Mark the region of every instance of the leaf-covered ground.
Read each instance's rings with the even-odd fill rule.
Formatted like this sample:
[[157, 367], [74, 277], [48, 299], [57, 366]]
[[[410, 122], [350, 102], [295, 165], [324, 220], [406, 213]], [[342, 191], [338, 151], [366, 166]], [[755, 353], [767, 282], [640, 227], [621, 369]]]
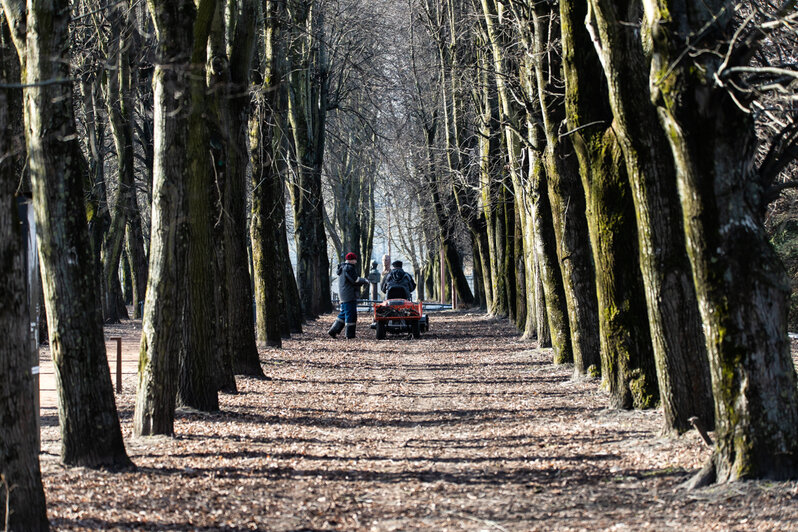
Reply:
[[[451, 312], [432, 314], [430, 331], [419, 340], [396, 337], [377, 342], [362, 315], [358, 340], [332, 340], [324, 334], [331, 318], [307, 325], [305, 333], [286, 341], [282, 350], [262, 350], [262, 362], [271, 380], [238, 379], [238, 395], [222, 395], [220, 413], [178, 412], [175, 438], [131, 438], [134, 375], [125, 375], [125, 392], [117, 396], [128, 451], [138, 468], [136, 472], [112, 473], [63, 468], [58, 462], [59, 446], [57, 420], [51, 408], [44, 408], [42, 468], [51, 523], [56, 530], [546, 530], [798, 530], [798, 482], [754, 482], [687, 492], [676, 488], [703, 464], [710, 452], [694, 431], [678, 438], [662, 437], [660, 411], [628, 412], [608, 410], [606, 397], [595, 381], [573, 381], [570, 368], [552, 365], [550, 352], [520, 340], [511, 324], [477, 314]], [[127, 322], [106, 334], [124, 336], [127, 354], [136, 354], [137, 322]]]

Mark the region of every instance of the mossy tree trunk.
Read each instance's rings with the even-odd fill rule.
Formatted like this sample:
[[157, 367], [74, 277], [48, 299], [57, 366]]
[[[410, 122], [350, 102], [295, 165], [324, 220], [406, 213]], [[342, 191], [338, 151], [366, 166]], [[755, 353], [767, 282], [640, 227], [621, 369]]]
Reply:
[[606, 75], [614, 120], [613, 126], [624, 154], [635, 205], [640, 251], [640, 262], [644, 283], [661, 400], [665, 416], [665, 428], [683, 431], [691, 428], [688, 418], [698, 416], [706, 426], [712, 426], [714, 420], [709, 370], [695, 290], [687, 254], [673, 160], [669, 153], [667, 140], [659, 125], [655, 111], [649, 100], [649, 86], [646, 74], [647, 64], [637, 29], [627, 24], [627, 20], [638, 20], [641, 15], [639, 3], [631, 0], [617, 1], [591, 0], [592, 19], [596, 22], [589, 26]]
[[134, 421], [134, 433], [139, 436], [161, 434], [172, 435], [173, 429], [179, 359], [183, 333], [183, 310], [187, 248], [187, 209], [185, 176], [188, 172], [188, 140], [190, 106], [185, 104], [185, 96], [189, 91], [189, 79], [192, 75], [191, 58], [196, 10], [193, 0], [150, 0], [148, 3], [157, 33], [156, 66], [153, 78], [154, 87], [153, 146], [154, 151], [152, 221], [149, 271], [139, 364], [138, 385]]
[[[282, 347], [282, 336], [290, 336], [289, 322], [285, 313], [288, 295], [279, 252], [280, 237], [285, 240], [284, 220], [285, 212], [282, 171], [285, 167], [282, 138], [283, 128], [287, 123], [287, 80], [285, 76], [286, 1], [275, 1], [266, 3], [265, 20], [265, 50], [262, 89], [258, 96], [250, 123], [250, 152], [253, 190], [251, 232], [253, 262], [254, 292], [257, 312], [256, 321], [257, 342], [274, 347]], [[236, 364], [240, 371], [261, 371], [259, 362], [253, 359], [238, 359]]]
[[215, 159], [211, 142], [211, 131], [218, 131], [218, 118], [211, 107], [206, 78], [206, 66], [209, 37], [216, 8], [216, 0], [199, 1], [193, 26], [193, 37], [189, 86], [189, 104], [188, 169], [186, 187], [188, 206], [187, 274], [184, 280], [185, 291], [184, 314], [184, 345], [181, 351], [178, 393], [178, 401], [181, 405], [204, 411], [218, 411], [218, 388], [215, 374], [217, 353], [224, 338], [217, 338], [217, 312], [214, 295], [214, 282], [224, 283], [224, 279], [215, 279], [213, 264], [213, 231], [211, 223], [214, 218], [213, 199], [215, 172]]
[[479, 84], [473, 98], [480, 103], [478, 118], [479, 136], [478, 144], [479, 154], [479, 187], [481, 208], [486, 224], [483, 246], [483, 255], [486, 260], [483, 264], [482, 270], [487, 309], [490, 314], [497, 316], [506, 316], [508, 312], [504, 278], [499, 267], [499, 254], [504, 248], [497, 243], [497, 227], [500, 221], [501, 204], [498, 197], [501, 192], [500, 177], [503, 173], [500, 149], [501, 148], [498, 101], [490, 53], [483, 50], [482, 46], [487, 40], [487, 36], [481, 31], [479, 35], [477, 57], [479, 69]]
[[[5, 420], [0, 426], [0, 469], [8, 486], [14, 486], [13, 494], [8, 501], [6, 489], [0, 489], [0, 508], [7, 509], [11, 514], [6, 516], [9, 530], [38, 532], [49, 529], [38, 455], [38, 429], [33, 375], [31, 371], [31, 345], [29, 303], [26, 288], [26, 261], [22, 244], [24, 236], [20, 234], [20, 223], [15, 195], [19, 181], [18, 165], [21, 146], [14, 146], [13, 140], [22, 133], [19, 123], [12, 120], [12, 106], [21, 100], [21, 89], [0, 88], [0, 153], [9, 154], [0, 160], [0, 264], [4, 265], [0, 279], [0, 337], [4, 338], [0, 346], [0, 419]], [[0, 78], [10, 81], [20, 79], [20, 69], [4, 18], [0, 17]]]
[[559, 54], [548, 53], [549, 37], [560, 33], [559, 12], [555, 4], [537, 3], [532, 9], [533, 41], [531, 54], [534, 59], [535, 82], [546, 139], [544, 158], [560, 269], [571, 337], [575, 375], [585, 375], [591, 366], [599, 366], [600, 360], [598, 313], [595, 274], [585, 211], [585, 194], [579, 174], [578, 164], [569, 136], [560, 137], [560, 129], [566, 118], [564, 95], [557, 86], [561, 81], [562, 64]]
[[612, 128], [612, 115], [602, 68], [583, 22], [587, 12], [587, 4], [574, 0], [563, 0], [560, 5], [568, 130], [572, 132], [572, 140], [579, 162], [580, 172], [586, 197], [586, 216], [595, 266], [600, 338], [601, 369], [602, 379], [610, 394], [611, 405], [616, 408], [646, 407], [656, 395], [656, 373], [647, 315], [642, 277], [639, 266], [635, 216], [631, 190], [625, 170], [623, 155]]
[[[512, 187], [514, 206], [505, 208], [506, 214], [509, 208], [513, 213], [512, 217], [505, 217], [505, 223], [514, 228], [517, 213], [522, 227], [527, 231], [533, 227], [530, 219], [532, 198], [523, 182], [524, 170], [522, 163], [527, 156], [523, 152], [522, 143], [524, 112], [518, 104], [521, 87], [511, 85], [512, 81], [517, 79], [520, 66], [509, 58], [507, 52], [511, 39], [511, 30], [507, 22], [504, 3], [493, 0], [481, 0], [484, 28], [493, 58], [493, 72], [498, 100], [500, 121], [503, 126], [503, 151], [506, 157], [506, 166]], [[534, 252], [531, 248], [533, 242], [519, 242], [520, 255], [516, 256], [516, 244], [512, 238], [507, 241], [512, 247], [505, 246], [506, 253], [504, 263], [505, 275], [511, 276], [506, 279], [506, 290], [508, 294], [508, 316], [514, 323], [519, 323], [519, 316], [524, 320], [519, 324], [528, 329], [531, 325], [526, 319], [527, 314], [526, 306], [534, 307]], [[523, 259], [525, 285], [517, 287], [516, 261], [519, 257]], [[524, 337], [533, 336], [533, 331], [524, 329]], [[514, 230], [508, 234], [514, 235]]]
[[[783, 267], [771, 246], [763, 227], [763, 180], [754, 169], [756, 138], [753, 120], [717, 81], [724, 57], [713, 50], [727, 48], [736, 28], [727, 2], [712, 0], [688, 7], [678, 2], [660, 0], [646, 3], [644, 22], [652, 54], [650, 77], [653, 97], [674, 158], [683, 208], [687, 245], [706, 337], [715, 401], [716, 425], [716, 446], [712, 463], [717, 482], [756, 478], [796, 478], [798, 474], [798, 395], [795, 371], [786, 330], [787, 302], [789, 287]], [[756, 48], [730, 51], [728, 65], [744, 64]], [[687, 39], [700, 31], [702, 50], [685, 55], [684, 51], [693, 46]]]
[[543, 292], [554, 360], [556, 364], [572, 363], [573, 359], [569, 321], [561, 273], [557, 256], [556, 242], [551, 208], [548, 193], [546, 170], [541, 157], [537, 156], [530, 163], [530, 192], [532, 199], [532, 215], [534, 230], [534, 240], [540, 276], [543, 284]]
[[103, 337], [102, 318], [86, 217], [83, 189], [86, 165], [78, 144], [73, 107], [73, 93], [69, 70], [68, 44], [69, 2], [29, 1], [26, 20], [21, 2], [4, 2], [7, 19], [12, 28], [24, 72], [25, 130], [37, 226], [37, 234], [50, 341], [56, 378], [62, 443], [61, 460], [68, 465], [101, 468], [131, 467], [131, 463], [126, 454], [116, 410]]

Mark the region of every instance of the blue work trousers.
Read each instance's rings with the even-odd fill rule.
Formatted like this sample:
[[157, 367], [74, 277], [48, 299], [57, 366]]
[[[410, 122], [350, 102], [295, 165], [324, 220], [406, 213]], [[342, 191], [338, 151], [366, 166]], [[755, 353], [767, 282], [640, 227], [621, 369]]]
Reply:
[[346, 324], [352, 324], [356, 323], [357, 319], [357, 301], [352, 301], [348, 302], [344, 302], [340, 303], [340, 311], [338, 317], [338, 319], [343, 321]]

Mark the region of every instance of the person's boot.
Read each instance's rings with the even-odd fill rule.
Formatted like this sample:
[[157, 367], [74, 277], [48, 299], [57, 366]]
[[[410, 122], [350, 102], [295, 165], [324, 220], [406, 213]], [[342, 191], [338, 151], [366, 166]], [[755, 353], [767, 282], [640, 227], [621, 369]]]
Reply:
[[356, 332], [356, 324], [354, 323], [348, 323], [350, 324], [346, 324], [346, 337], [347, 339], [351, 339], [355, 338]]
[[337, 334], [338, 334], [344, 329], [344, 323], [341, 319], [337, 318], [336, 319], [329, 330], [328, 333], [332, 338], [336, 338]]

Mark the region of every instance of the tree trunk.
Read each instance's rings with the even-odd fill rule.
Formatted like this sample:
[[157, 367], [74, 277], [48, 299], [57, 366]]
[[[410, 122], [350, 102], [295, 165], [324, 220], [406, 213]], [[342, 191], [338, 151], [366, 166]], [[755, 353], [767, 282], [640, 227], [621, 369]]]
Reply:
[[647, 65], [638, 31], [622, 21], [638, 19], [641, 15], [638, 1], [611, 2], [606, 0], [590, 0], [596, 25], [590, 28], [605, 71], [614, 118], [613, 126], [624, 154], [636, 209], [641, 267], [644, 283], [661, 399], [667, 428], [682, 431], [690, 429], [689, 417], [698, 416], [706, 426], [713, 426], [712, 399], [708, 364], [695, 291], [687, 255], [674, 167], [667, 142], [650, 101], [649, 84], [645, 75]]
[[[727, 45], [735, 31], [733, 13], [724, 12], [727, 3], [713, 0], [688, 8], [677, 3], [663, 0], [646, 3], [645, 22], [653, 53], [650, 74], [653, 97], [675, 161], [688, 248], [709, 354], [716, 415], [716, 446], [713, 461], [717, 482], [756, 478], [786, 479], [798, 477], [798, 396], [795, 371], [786, 330], [787, 300], [789, 289], [784, 268], [772, 248], [763, 227], [762, 179], [753, 171], [757, 140], [751, 115], [743, 112], [718, 80], [724, 58], [710, 51]], [[701, 31], [703, 52], [686, 54], [686, 37]], [[729, 65], [748, 58], [730, 52]]]
[[158, 34], [154, 80], [154, 153], [152, 221], [149, 270], [142, 335], [134, 426], [135, 434], [139, 436], [161, 434], [172, 435], [173, 429], [178, 370], [183, 328], [183, 290], [186, 274], [187, 205], [185, 176], [188, 172], [188, 139], [190, 107], [184, 101], [189, 89], [189, 78], [192, 74], [190, 60], [193, 41], [193, 25], [196, 12], [193, 0], [167, 1], [158, 2], [151, 0], [150, 8]]
[[540, 158], [530, 161], [530, 176], [532, 203], [532, 215], [534, 227], [534, 240], [540, 275], [543, 283], [543, 289], [554, 360], [556, 364], [572, 363], [573, 359], [569, 323], [561, 273], [558, 261], [554, 231], [543, 162]]
[[288, 10], [294, 28], [288, 53], [290, 59], [289, 80], [289, 118], [293, 135], [296, 177], [291, 189], [294, 212], [297, 265], [297, 281], [304, 317], [311, 319], [332, 310], [330, 294], [329, 266], [326, 237], [323, 220], [321, 186], [321, 163], [323, 159], [327, 85], [326, 74], [327, 64], [321, 27], [323, 20], [319, 5], [314, 2], [290, 0]]
[[622, 152], [611, 127], [612, 115], [602, 69], [583, 22], [587, 12], [587, 4], [573, 0], [560, 2], [568, 126], [579, 163], [587, 205], [586, 216], [595, 266], [600, 338], [601, 372], [605, 388], [610, 392], [610, 404], [615, 408], [648, 407], [657, 393], [654, 357], [645, 305], [645, 294], [639, 264], [637, 230], [631, 189], [627, 178]]
[[118, 323], [121, 318], [128, 318], [124, 305], [119, 309], [119, 302], [122, 298], [119, 279], [119, 270], [131, 202], [135, 203], [134, 157], [133, 134], [133, 113], [132, 84], [129, 54], [131, 43], [128, 24], [123, 18], [121, 8], [112, 10], [111, 23], [120, 29], [110, 47], [113, 67], [106, 74], [106, 93], [105, 97], [117, 158], [117, 196], [111, 219], [110, 227], [103, 240], [102, 252], [104, 287], [104, 299], [103, 304], [104, 316], [106, 323]]
[[232, 141], [227, 153], [229, 162], [227, 188], [228, 236], [227, 246], [229, 250], [227, 269], [231, 283], [228, 298], [228, 320], [232, 331], [241, 331], [232, 335], [230, 349], [234, 359], [258, 360], [258, 367], [252, 376], [262, 376], [256, 342], [253, 311], [253, 294], [247, 254], [248, 231], [246, 210], [248, 153], [246, 149], [250, 108], [250, 98], [248, 91], [250, 72], [255, 46], [256, 3], [252, 0], [246, 0], [237, 24], [230, 62], [231, 83], [229, 96], [230, 104], [230, 137]]
[[[493, 0], [480, 0], [485, 23], [485, 32], [491, 47], [493, 58], [493, 68], [503, 133], [504, 150], [506, 155], [506, 166], [512, 184], [514, 205], [513, 212], [517, 212], [522, 227], [526, 228], [531, 214], [532, 201], [527, 187], [523, 185], [523, 160], [522, 137], [524, 114], [513, 94], [514, 87], [509, 86], [513, 77], [506, 51], [508, 47], [508, 30], [505, 26], [504, 3]], [[526, 328], [526, 309], [517, 307], [520, 303], [524, 307], [531, 305], [534, 282], [533, 254], [527, 251], [532, 242], [519, 242], [523, 259], [525, 285], [516, 286], [515, 251], [515, 243], [512, 239], [508, 241], [513, 247], [506, 251], [513, 250], [505, 258], [505, 271], [508, 276], [505, 287], [508, 295], [508, 317], [514, 322]], [[505, 220], [509, 227], [514, 227], [515, 214]], [[525, 330], [524, 337], [531, 337], [534, 332]], [[517, 321], [519, 316], [524, 318], [522, 322]]]
[[[9, 515], [4, 514], [10, 531], [43, 531], [49, 529], [38, 455], [38, 428], [34, 397], [34, 381], [31, 371], [31, 347], [38, 351], [38, 346], [31, 346], [29, 303], [26, 292], [26, 263], [15, 194], [19, 182], [18, 165], [21, 146], [13, 146], [13, 140], [21, 134], [19, 123], [13, 121], [11, 107], [21, 99], [19, 89], [0, 88], [0, 153], [9, 154], [0, 160], [0, 263], [3, 267], [0, 283], [0, 336], [4, 339], [0, 346], [0, 419], [5, 420], [0, 426], [0, 470], [4, 486], [0, 484], [0, 508], [8, 509]], [[0, 79], [11, 81], [20, 79], [19, 64], [8, 35], [8, 28], [3, 17], [0, 22]], [[10, 500], [6, 500], [9, 486], [14, 487]]]
[[187, 275], [184, 280], [185, 291], [184, 322], [186, 344], [181, 352], [180, 377], [178, 391], [179, 404], [203, 411], [218, 411], [218, 390], [215, 375], [217, 354], [220, 340], [217, 336], [217, 318], [214, 297], [214, 282], [224, 280], [214, 279], [213, 262], [212, 193], [215, 189], [214, 182], [215, 161], [211, 151], [210, 131], [219, 129], [212, 111], [208, 109], [209, 100], [207, 96], [206, 71], [208, 40], [215, 10], [215, 0], [205, 0], [198, 4], [193, 29], [193, 50], [191, 60], [191, 74], [189, 78], [190, 98], [188, 149], [188, 168], [186, 188], [188, 207]]
[[585, 195], [579, 176], [578, 164], [568, 137], [560, 138], [559, 129], [565, 118], [565, 103], [554, 84], [560, 83], [562, 65], [558, 54], [546, 54], [549, 35], [560, 33], [557, 5], [538, 3], [533, 7], [533, 54], [536, 86], [546, 138], [546, 146], [544, 158], [549, 196], [552, 210], [556, 243], [571, 337], [575, 376], [586, 375], [589, 368], [598, 366], [600, 362], [597, 300], [595, 280], [596, 276], [592, 261], [590, 242], [585, 214]]
[[[17, 44], [20, 55], [25, 57], [26, 86], [24, 90], [26, 137], [37, 222], [37, 234], [52, 351], [59, 401], [59, 416], [62, 440], [61, 458], [64, 464], [97, 468], [116, 468], [133, 466], [126, 454], [116, 410], [103, 337], [102, 318], [84, 206], [82, 160], [73, 113], [72, 83], [41, 84], [42, 80], [69, 79], [69, 58], [63, 56], [68, 40], [69, 11], [67, 2], [32, 2], [28, 5], [26, 45]], [[7, 18], [14, 20], [12, 10], [6, 5]], [[18, 18], [12, 26], [25, 25]]]
[[[266, 4], [265, 23], [265, 56], [262, 88], [250, 124], [250, 152], [253, 191], [251, 233], [253, 260], [254, 291], [256, 304], [256, 333], [258, 342], [273, 347], [282, 347], [282, 336], [289, 337], [291, 331], [286, 313], [286, 285], [282, 264], [279, 259], [279, 243], [285, 239], [284, 227], [285, 207], [283, 200], [283, 174], [281, 170], [285, 168], [285, 154], [281, 152], [283, 148], [283, 128], [287, 123], [287, 92], [285, 74], [286, 32], [284, 27], [286, 14], [286, 1], [277, 1]], [[262, 372], [259, 361], [252, 359], [237, 358], [237, 371]]]

